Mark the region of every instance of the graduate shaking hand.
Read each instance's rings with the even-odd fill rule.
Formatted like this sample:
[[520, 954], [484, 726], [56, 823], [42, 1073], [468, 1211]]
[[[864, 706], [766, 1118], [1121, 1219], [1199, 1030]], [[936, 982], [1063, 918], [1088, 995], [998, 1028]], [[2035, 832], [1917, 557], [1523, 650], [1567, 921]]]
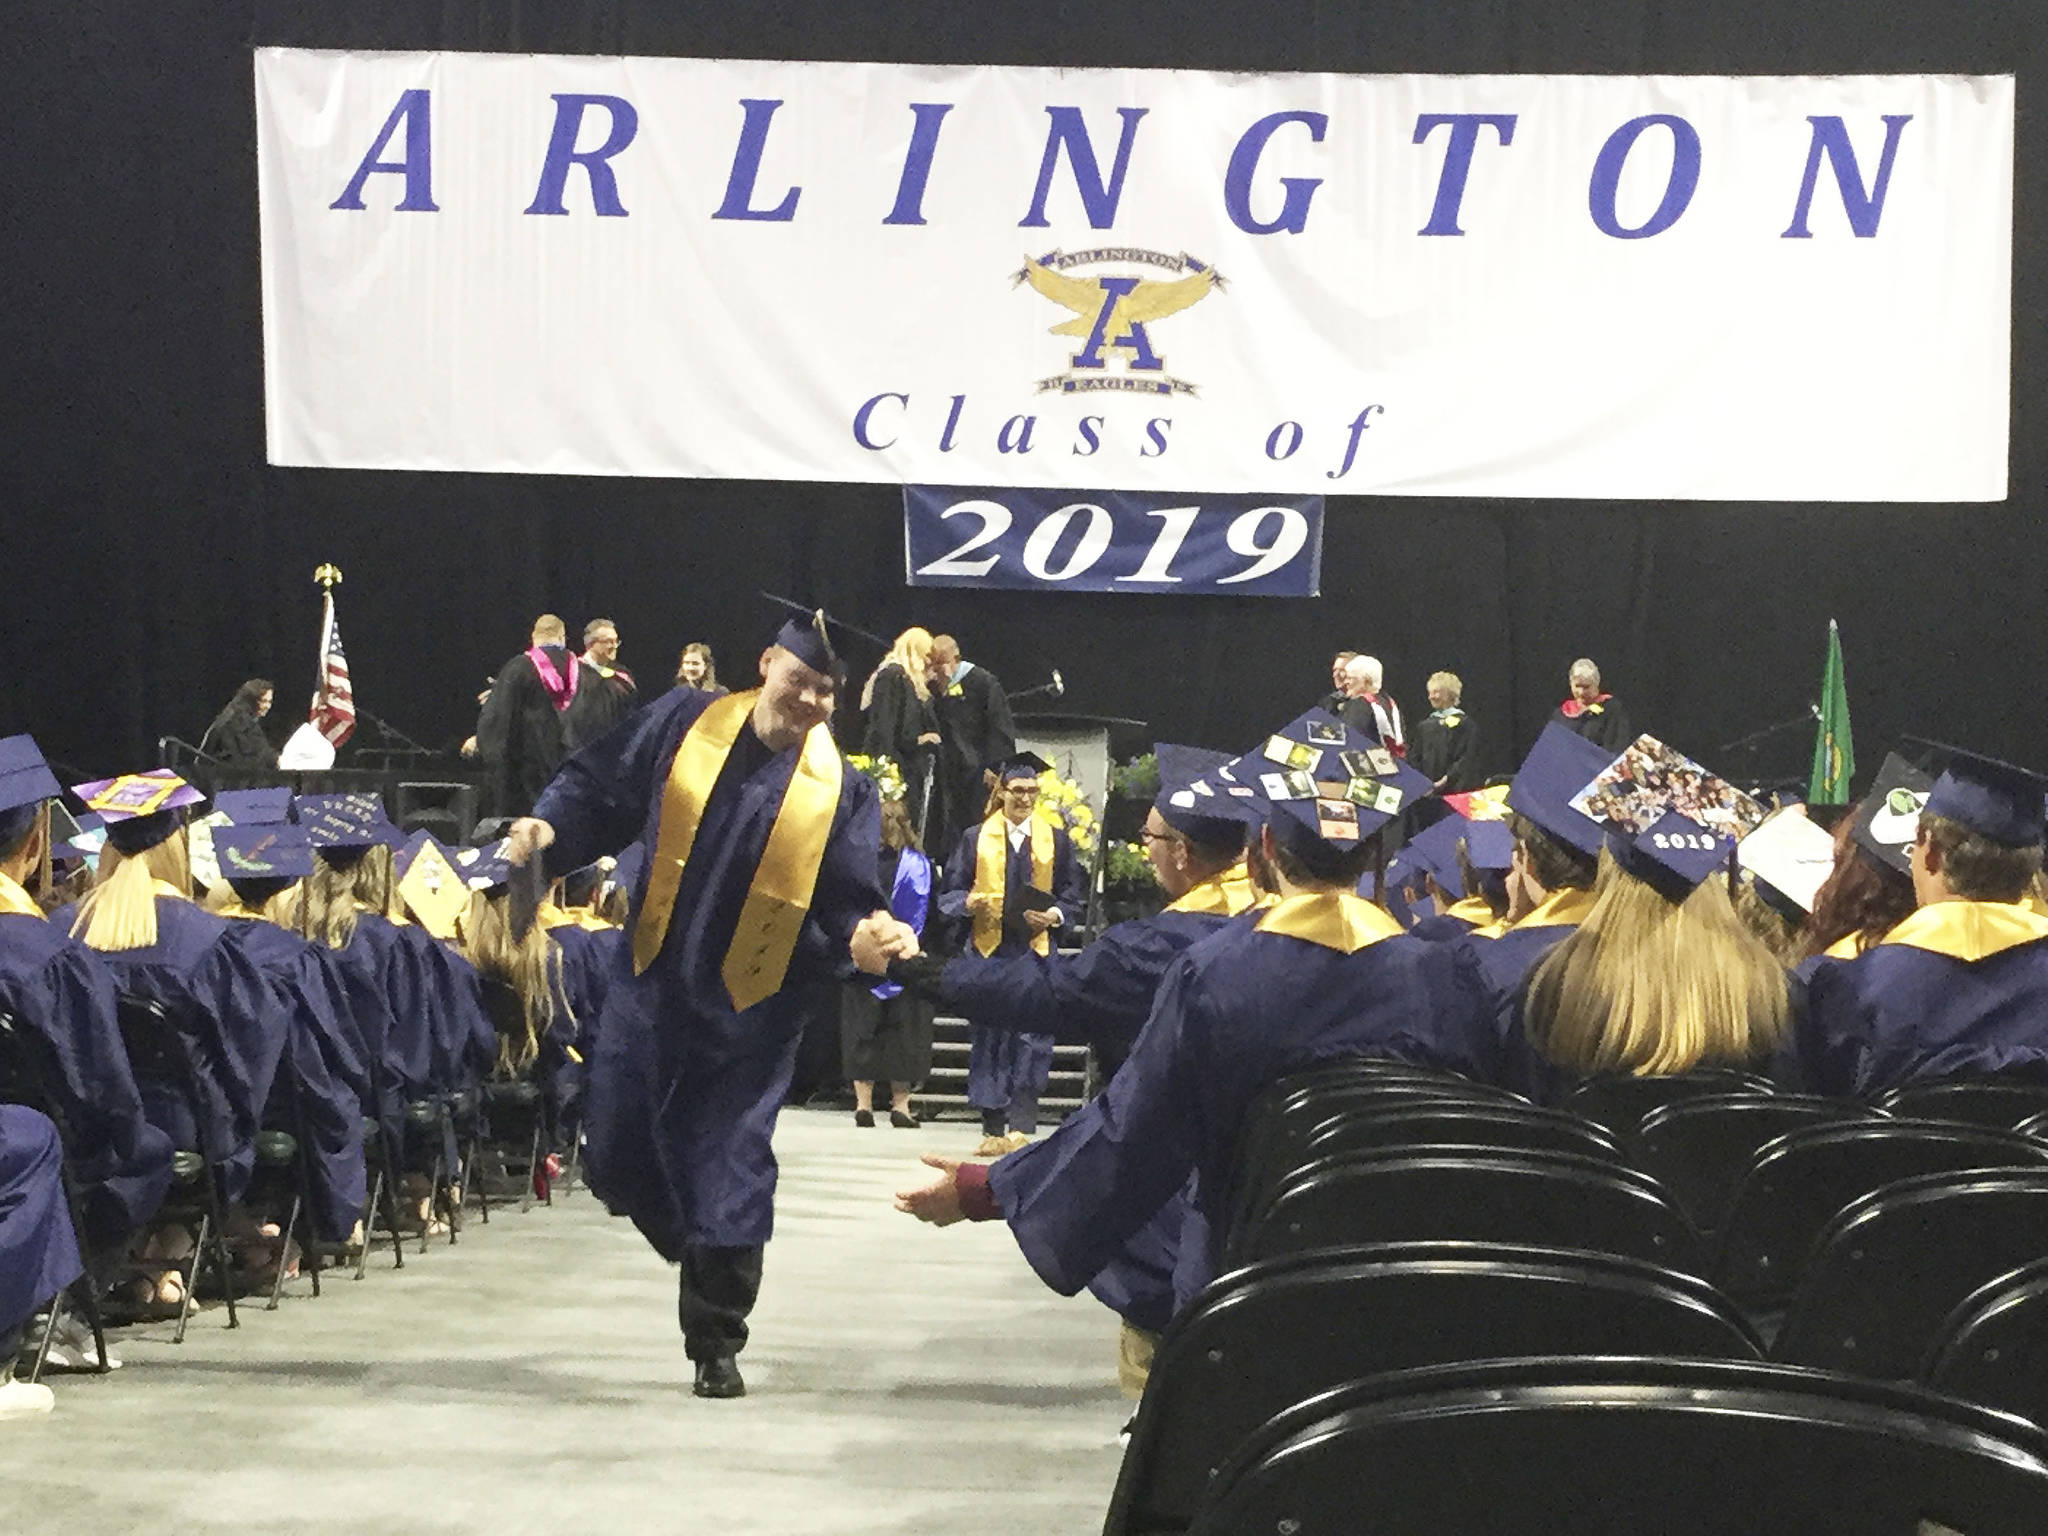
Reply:
[[860, 971], [875, 975], [885, 975], [890, 961], [915, 958], [921, 952], [916, 930], [885, 910], [877, 910], [857, 924], [851, 936], [850, 949], [853, 962]]
[[925, 1166], [939, 1170], [941, 1177], [921, 1187], [899, 1191], [895, 1198], [895, 1209], [914, 1216], [926, 1223], [943, 1227], [963, 1220], [967, 1216], [961, 1200], [956, 1177], [962, 1161], [928, 1153], [920, 1159]]
[[533, 817], [521, 817], [514, 821], [509, 831], [503, 853], [508, 862], [519, 867], [525, 866], [531, 858], [551, 845], [555, 839], [555, 830], [549, 822]]

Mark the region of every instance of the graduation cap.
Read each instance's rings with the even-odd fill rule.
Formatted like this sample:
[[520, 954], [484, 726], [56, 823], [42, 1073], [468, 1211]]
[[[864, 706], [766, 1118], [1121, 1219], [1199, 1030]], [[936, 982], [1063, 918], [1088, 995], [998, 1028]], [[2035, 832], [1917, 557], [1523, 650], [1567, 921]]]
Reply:
[[[1021, 750], [991, 765], [999, 783], [1006, 784], [1014, 780], [1027, 779], [1035, 782], [1042, 774], [1052, 771], [1053, 765], [1037, 753], [1029, 750]], [[1165, 776], [1162, 768], [1162, 781]]]
[[850, 640], [863, 639], [884, 650], [889, 649], [889, 640], [829, 615], [823, 608], [816, 608], [764, 591], [760, 596], [778, 611], [786, 610], [789, 614], [774, 637], [774, 644], [788, 651], [814, 671], [833, 677], [844, 677], [845, 667], [842, 656]]
[[288, 787], [220, 790], [213, 797], [214, 811], [233, 825], [269, 825], [289, 822], [293, 796]]
[[468, 887], [443, 846], [422, 828], [393, 859], [398, 873], [397, 891], [419, 924], [438, 939], [454, 939], [457, 921], [468, 902]]
[[8, 844], [26, 833], [43, 803], [58, 799], [63, 791], [31, 736], [24, 734], [0, 739], [0, 845]]
[[1406, 846], [1389, 867], [1389, 884], [1398, 884], [1396, 870], [1413, 875], [1427, 874], [1443, 891], [1454, 899], [1465, 897], [1462, 872], [1456, 858], [1456, 844], [1465, 837], [1473, 824], [1460, 815], [1453, 814], [1445, 816], [1409, 839]]
[[1348, 852], [1434, 789], [1431, 781], [1380, 745], [1377, 739], [1324, 710], [1315, 707], [1274, 733], [1258, 748], [1226, 766], [1241, 781], [1255, 782], [1268, 807], [1267, 820], [1278, 842], [1299, 852]]
[[119, 853], [136, 855], [166, 840], [184, 824], [188, 806], [204, 800], [204, 795], [170, 770], [158, 769], [72, 786], [72, 791], [88, 810], [102, 817], [108, 841]]
[[220, 876], [232, 883], [260, 880], [292, 881], [312, 874], [315, 864], [311, 845], [304, 828], [284, 823], [258, 823], [246, 825], [232, 824], [211, 827], [212, 845]]
[[[101, 817], [91, 812], [82, 813], [74, 819], [59, 800], [53, 803], [51, 834], [53, 858], [73, 858], [95, 861], [106, 843], [105, 825]], [[60, 828], [60, 820], [67, 825]]]
[[1196, 843], [1221, 847], [1242, 846], [1245, 834], [1244, 819], [1226, 807], [1218, 808], [1218, 795], [1205, 777], [1230, 759], [1230, 754], [1169, 743], [1155, 744], [1161, 787], [1152, 805], [1165, 823]]
[[467, 890], [491, 892], [506, 886], [513, 866], [503, 856], [503, 840], [485, 846], [454, 849], [449, 854], [455, 872]]
[[1920, 815], [1927, 805], [1933, 781], [1931, 777], [1895, 752], [1888, 754], [1872, 787], [1858, 811], [1851, 834], [1856, 844], [1885, 866], [1910, 877], [1910, 850], [1917, 836]]
[[1560, 722], [1548, 724], [1509, 785], [1505, 803], [1555, 840], [1587, 856], [1596, 856], [1602, 847], [1604, 828], [1568, 803], [1615, 760], [1611, 752], [1581, 737]]
[[1624, 870], [1649, 884], [1673, 902], [1682, 902], [1707, 878], [1724, 867], [1735, 839], [1723, 832], [1715, 831], [1678, 812], [1668, 810], [1641, 833], [1632, 836], [1618, 829], [1606, 833], [1606, 847]]
[[1782, 912], [1786, 903], [1796, 911], [1785, 914], [1793, 919], [1812, 910], [1815, 894], [1833, 872], [1835, 854], [1833, 837], [1796, 806], [1775, 812], [1737, 844], [1738, 865], [1750, 874], [1760, 894]]
[[1910, 738], [1914, 742], [1944, 756], [1945, 768], [1930, 790], [1923, 811], [1957, 823], [1995, 843], [2014, 849], [2041, 845], [2044, 834], [2044, 797], [2048, 797], [2048, 778], [2025, 768], [1957, 747]]
[[296, 822], [305, 828], [313, 848], [322, 851], [362, 851], [375, 846], [388, 844], [396, 833], [386, 817], [381, 797], [373, 793], [330, 793], [298, 796], [291, 805]]

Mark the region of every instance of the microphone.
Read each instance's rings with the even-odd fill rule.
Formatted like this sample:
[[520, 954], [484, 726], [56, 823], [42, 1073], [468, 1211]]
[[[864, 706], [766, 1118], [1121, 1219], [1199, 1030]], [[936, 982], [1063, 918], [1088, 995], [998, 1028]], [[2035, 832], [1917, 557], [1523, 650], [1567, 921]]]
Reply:
[[1811, 716], [1815, 721], [1824, 723], [1824, 718], [1821, 710], [1818, 704], [1810, 701], [1808, 705], [1808, 709]]
[[1062, 675], [1059, 669], [1055, 667], [1052, 671], [1052, 680], [1051, 689], [1053, 698], [1057, 699], [1064, 696], [1064, 684]]

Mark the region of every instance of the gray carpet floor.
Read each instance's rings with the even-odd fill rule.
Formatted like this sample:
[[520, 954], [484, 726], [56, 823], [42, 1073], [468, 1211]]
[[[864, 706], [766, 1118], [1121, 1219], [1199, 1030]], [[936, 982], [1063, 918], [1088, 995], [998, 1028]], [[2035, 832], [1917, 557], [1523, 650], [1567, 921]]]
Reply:
[[123, 1330], [115, 1345], [125, 1367], [107, 1378], [57, 1377], [54, 1415], [0, 1425], [0, 1529], [23, 1533], [421, 1533], [914, 1532], [1065, 1536], [1099, 1529], [1119, 1460], [1114, 1434], [1127, 1411], [1114, 1386], [1115, 1318], [1087, 1297], [1064, 1301], [1035, 1280], [1001, 1223], [931, 1230], [890, 1209], [890, 1193], [921, 1176], [918, 1152], [965, 1153], [979, 1133], [966, 1124], [857, 1131], [848, 1115], [790, 1111], [781, 1118], [778, 1223], [744, 1367], [751, 1395], [737, 1402], [695, 1401], [674, 1318], [674, 1272], [584, 1191], [523, 1215], [511, 1208], [395, 1272], [382, 1249], [363, 1283], [331, 1278], [319, 1301], [298, 1281], [277, 1314], [250, 1308], [232, 1333], [218, 1308], [200, 1314], [180, 1347], [165, 1326]]

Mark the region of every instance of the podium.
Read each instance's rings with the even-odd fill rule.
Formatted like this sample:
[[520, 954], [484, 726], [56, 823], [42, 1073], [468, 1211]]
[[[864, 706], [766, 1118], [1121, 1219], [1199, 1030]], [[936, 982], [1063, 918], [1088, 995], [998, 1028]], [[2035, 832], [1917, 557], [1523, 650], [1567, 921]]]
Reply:
[[1107, 808], [1114, 747], [1134, 752], [1140, 749], [1135, 743], [1146, 743], [1147, 722], [1130, 718], [1047, 712], [1026, 711], [1014, 714], [1016, 744], [1020, 750], [1032, 750], [1051, 763], [1061, 777], [1076, 785], [1100, 819]]

